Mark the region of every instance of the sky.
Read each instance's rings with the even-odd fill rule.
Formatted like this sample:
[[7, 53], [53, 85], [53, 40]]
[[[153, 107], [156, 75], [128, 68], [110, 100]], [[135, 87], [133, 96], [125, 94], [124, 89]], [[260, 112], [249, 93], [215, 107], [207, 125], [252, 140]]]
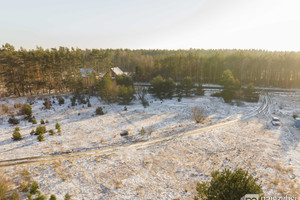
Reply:
[[141, 49], [188, 49], [192, 48], [207, 49], [261, 49], [275, 51], [300, 51], [300, 0], [294, 0], [83, 0], [0, 0], [0, 45], [10, 43], [17, 48], [22, 47], [33, 50], [37, 46], [48, 48], [63, 46], [67, 47], [92, 48], [118, 48]]

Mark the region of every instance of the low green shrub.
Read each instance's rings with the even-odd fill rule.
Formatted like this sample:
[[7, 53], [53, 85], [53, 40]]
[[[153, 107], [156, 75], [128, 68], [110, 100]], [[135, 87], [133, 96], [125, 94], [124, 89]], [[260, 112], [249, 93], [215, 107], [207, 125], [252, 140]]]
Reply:
[[102, 107], [97, 107], [96, 110], [96, 115], [104, 115], [104, 113]]
[[37, 121], [35, 117], [33, 117], [32, 120], [32, 124], [37, 124]]
[[32, 129], [30, 133], [30, 135], [34, 135], [35, 133], [36, 132]]
[[32, 107], [28, 104], [23, 104], [21, 107], [19, 114], [23, 115], [27, 115], [27, 117], [30, 117], [32, 114]]
[[141, 135], [145, 135], [146, 133], [146, 131], [143, 126], [140, 133]]
[[59, 97], [58, 102], [59, 100], [59, 105], [65, 104], [64, 103], [64, 98], [63, 97]]
[[20, 128], [18, 127], [16, 127], [12, 135], [12, 139], [16, 141], [19, 140], [23, 139], [22, 138], [22, 136], [19, 131], [20, 131]]
[[71, 200], [71, 195], [70, 195], [67, 193], [64, 198], [64, 200]]
[[20, 121], [13, 116], [14, 117], [9, 118], [8, 123], [11, 124], [16, 125], [20, 123]]
[[45, 99], [43, 104], [45, 107], [45, 109], [50, 109], [51, 107], [51, 101], [50, 101], [47, 99]]
[[50, 129], [49, 131], [50, 135], [55, 135], [55, 134], [54, 130]]
[[39, 184], [35, 181], [33, 182], [32, 183], [30, 189], [30, 194], [36, 194], [39, 188]]
[[58, 123], [56, 123], [55, 127], [57, 128], [55, 129], [60, 129], [60, 124]]
[[38, 135], [46, 133], [46, 127], [44, 126], [39, 126], [36, 128], [35, 135]]
[[39, 142], [45, 141], [44, 140], [44, 135], [43, 134], [39, 134], [37, 138]]

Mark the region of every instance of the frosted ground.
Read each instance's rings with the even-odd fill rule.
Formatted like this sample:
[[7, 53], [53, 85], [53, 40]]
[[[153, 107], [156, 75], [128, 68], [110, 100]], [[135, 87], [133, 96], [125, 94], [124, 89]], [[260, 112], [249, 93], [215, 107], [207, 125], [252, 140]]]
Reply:
[[[242, 168], [248, 170], [260, 180], [267, 195], [273, 195], [289, 194], [295, 196], [300, 194], [300, 186], [299, 181], [300, 171], [299, 148], [300, 130], [293, 127], [293, 120], [292, 115], [300, 112], [300, 96], [294, 93], [270, 93], [266, 99], [262, 97], [260, 103], [244, 103], [240, 106], [225, 104], [221, 99], [208, 96], [212, 91], [206, 91], [206, 97], [198, 97], [184, 98], [179, 103], [177, 99], [160, 101], [148, 96], [150, 106], [145, 108], [137, 101], [127, 107], [128, 111], [124, 111], [124, 106], [114, 104], [108, 105], [94, 97], [90, 99], [92, 107], [79, 105], [71, 107], [70, 96], [64, 100], [66, 104], [59, 106], [57, 101], [50, 110], [43, 110], [43, 100], [36, 99], [33, 105], [33, 114], [39, 123], [40, 119], [48, 120], [47, 129], [54, 129], [56, 121], [60, 123], [62, 131], [61, 135], [50, 136], [47, 132], [44, 142], [38, 142], [35, 136], [30, 136], [30, 131], [37, 126], [23, 120], [19, 125], [23, 139], [17, 142], [10, 140], [14, 127], [7, 123], [9, 116], [3, 116], [0, 128], [0, 160], [38, 156], [56, 155], [67, 152], [71, 154], [78, 152], [83, 152], [75, 157], [63, 157], [40, 162], [0, 167], [1, 171], [18, 183], [20, 171], [25, 169], [31, 172], [33, 178], [40, 183], [41, 189], [45, 194], [56, 194], [59, 199], [63, 199], [64, 194], [68, 192], [75, 199], [190, 199], [194, 196], [196, 182], [209, 180], [210, 171], [226, 168]], [[195, 107], [201, 107], [205, 112], [208, 118], [203, 124], [198, 124], [193, 121], [191, 109]], [[12, 105], [16, 102], [25, 104], [26, 98], [2, 99], [0, 103]], [[273, 127], [270, 122], [271, 116], [279, 116], [282, 122], [282, 127]], [[94, 115], [97, 106], [103, 106], [106, 114], [102, 116]], [[126, 138], [122, 138], [119, 133], [128, 129], [130, 136]], [[207, 128], [216, 124], [225, 124], [220, 128]], [[111, 147], [112, 150], [107, 153], [100, 150]], [[141, 135], [142, 126], [146, 130], [146, 134]], [[246, 120], [237, 120], [249, 116]], [[161, 142], [158, 138], [167, 138]], [[185, 135], [193, 130], [200, 130]], [[146, 141], [157, 141], [152, 143]]]

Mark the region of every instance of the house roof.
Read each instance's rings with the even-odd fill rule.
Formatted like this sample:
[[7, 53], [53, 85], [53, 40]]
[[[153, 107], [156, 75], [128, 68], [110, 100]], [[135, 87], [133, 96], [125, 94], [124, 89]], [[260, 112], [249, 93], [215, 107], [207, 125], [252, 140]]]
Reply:
[[113, 67], [115, 68], [111, 68], [111, 70], [117, 75], [121, 75], [125, 73], [118, 67]]

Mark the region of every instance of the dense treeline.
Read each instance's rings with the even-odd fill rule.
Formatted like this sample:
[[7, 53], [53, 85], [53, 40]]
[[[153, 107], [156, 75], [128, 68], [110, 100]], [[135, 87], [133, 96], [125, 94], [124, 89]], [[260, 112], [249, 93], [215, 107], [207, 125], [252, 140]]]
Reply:
[[[1, 86], [5, 88], [9, 95], [13, 94], [21, 96], [27, 94], [70, 91], [73, 92], [87, 90], [92, 92], [97, 83], [97, 75], [101, 72], [106, 72], [112, 67], [119, 66], [122, 70], [130, 72], [135, 72], [135, 81], [148, 82], [158, 75], [166, 79], [171, 78], [176, 82], [180, 82], [183, 78], [187, 76], [191, 77], [194, 82], [201, 83], [219, 83], [222, 74], [226, 69], [230, 69], [235, 77], [244, 85], [252, 83], [257, 86], [268, 86], [288, 88], [291, 87], [300, 87], [300, 52], [271, 52], [259, 50], [203, 50], [199, 49], [181, 50], [147, 50], [109, 49], [88, 49], [68, 48], [62, 47], [49, 49], [45, 49], [38, 47], [33, 50], [27, 50], [23, 48], [16, 50], [11, 44], [4, 44], [0, 50], [0, 62]], [[94, 72], [83, 77], [79, 68], [93, 68]]]

